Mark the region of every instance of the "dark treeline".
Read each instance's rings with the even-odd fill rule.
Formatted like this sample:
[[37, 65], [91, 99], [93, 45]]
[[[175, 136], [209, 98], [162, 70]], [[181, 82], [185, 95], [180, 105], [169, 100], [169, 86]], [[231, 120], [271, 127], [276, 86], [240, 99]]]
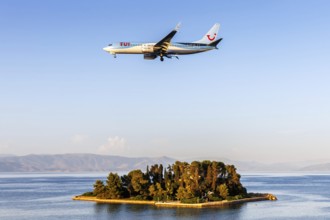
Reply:
[[236, 168], [232, 165], [226, 165], [222, 162], [210, 161], [205, 160], [201, 162], [195, 161], [190, 164], [185, 162], [178, 161], [164, 169], [163, 165], [156, 164], [147, 168], [145, 173], [139, 170], [130, 171], [127, 175], [120, 176], [115, 173], [110, 173], [107, 178], [106, 183], [102, 182], [101, 180], [97, 180], [94, 185], [94, 191], [88, 194], [103, 199], [120, 199], [125, 198], [141, 200], [153, 200], [160, 201], [179, 200], [183, 202], [191, 203], [209, 201], [217, 201], [225, 199], [236, 199], [245, 197], [247, 194], [246, 190], [240, 182], [240, 175], [236, 172]]

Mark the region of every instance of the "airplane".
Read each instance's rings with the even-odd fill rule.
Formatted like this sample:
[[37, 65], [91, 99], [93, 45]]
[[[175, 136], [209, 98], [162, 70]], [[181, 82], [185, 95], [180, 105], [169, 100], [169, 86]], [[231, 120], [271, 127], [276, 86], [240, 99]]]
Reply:
[[164, 57], [169, 58], [175, 57], [175, 58], [179, 59], [178, 55], [185, 55], [198, 53], [216, 49], [218, 44], [223, 38], [220, 38], [216, 40], [218, 31], [221, 25], [217, 23], [203, 36], [203, 38], [197, 41], [189, 43], [185, 43], [179, 42], [175, 43], [171, 43], [171, 41], [174, 36], [178, 31], [181, 25], [180, 22], [170, 33], [157, 43], [146, 43], [124, 42], [112, 43], [102, 49], [111, 54], [116, 58], [116, 54], [143, 54], [145, 60], [153, 60], [160, 56], [160, 61], [164, 61]]

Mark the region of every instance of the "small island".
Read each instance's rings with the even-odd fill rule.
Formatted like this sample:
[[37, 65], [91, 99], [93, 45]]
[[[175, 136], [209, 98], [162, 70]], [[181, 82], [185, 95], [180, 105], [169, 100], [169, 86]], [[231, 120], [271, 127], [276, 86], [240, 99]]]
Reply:
[[278, 200], [275, 196], [270, 194], [248, 193], [241, 183], [239, 174], [237, 173], [234, 165], [226, 165], [222, 162], [205, 160], [201, 162], [195, 161], [191, 163], [176, 161], [175, 163], [164, 168], [162, 164], [156, 164], [146, 168], [146, 171], [136, 170], [131, 171], [126, 175], [120, 176], [116, 173], [109, 173], [105, 184], [102, 180], [96, 180], [93, 191], [85, 193], [79, 196], [74, 196], [74, 200], [92, 201], [102, 203], [148, 204], [163, 207], [193, 207], [198, 208], [219, 206], [235, 204], [254, 201], [269, 200]]

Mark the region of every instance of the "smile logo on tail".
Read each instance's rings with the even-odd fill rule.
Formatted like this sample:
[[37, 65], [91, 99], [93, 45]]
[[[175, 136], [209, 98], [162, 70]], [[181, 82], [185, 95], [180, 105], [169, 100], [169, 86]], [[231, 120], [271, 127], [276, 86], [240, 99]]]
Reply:
[[207, 35], [207, 38], [211, 41], [213, 41], [215, 38], [216, 37], [216, 33], [215, 32], [213, 38], [210, 37], [210, 35]]

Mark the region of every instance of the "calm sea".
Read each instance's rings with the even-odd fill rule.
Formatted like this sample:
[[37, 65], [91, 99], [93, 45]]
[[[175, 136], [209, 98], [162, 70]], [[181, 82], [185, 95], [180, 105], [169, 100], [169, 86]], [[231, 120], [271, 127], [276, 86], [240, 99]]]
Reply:
[[96, 179], [105, 179], [107, 173], [97, 174], [0, 174], [0, 219], [8, 220], [27, 219], [43, 219], [47, 220], [60, 219], [139, 219], [147, 220], [152, 219], [274, 219], [330, 219], [330, 175], [286, 174], [248, 174], [242, 175], [242, 182], [247, 188], [249, 192], [269, 192], [275, 194], [279, 200], [274, 202], [270, 201], [257, 202], [244, 204], [238, 206], [222, 208], [198, 209], [160, 208], [156, 208], [152, 206], [138, 205], [123, 205], [97, 204], [92, 202], [74, 201], [71, 200], [72, 196], [91, 190], [92, 186]]

